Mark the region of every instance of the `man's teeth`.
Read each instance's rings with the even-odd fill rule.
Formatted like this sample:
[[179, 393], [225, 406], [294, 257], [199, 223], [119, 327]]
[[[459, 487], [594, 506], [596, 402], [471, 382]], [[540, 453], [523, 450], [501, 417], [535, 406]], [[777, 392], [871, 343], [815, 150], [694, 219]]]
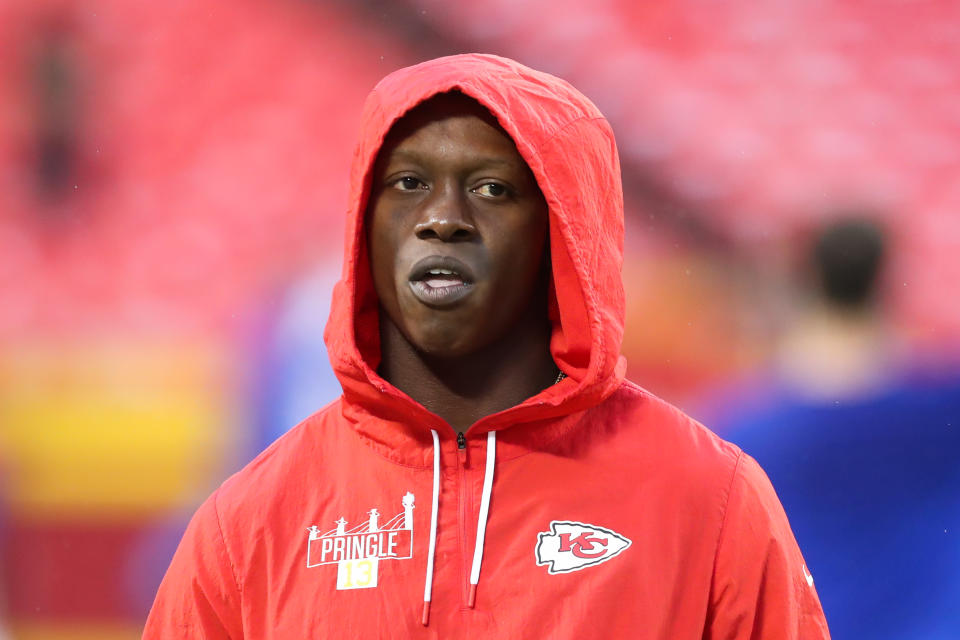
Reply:
[[456, 271], [444, 268], [433, 268], [426, 271], [420, 279], [422, 283], [432, 289], [457, 287], [466, 285], [464, 278]]
[[454, 271], [448, 269], [437, 268], [428, 270], [427, 276], [424, 280], [425, 284], [432, 288], [441, 288], [455, 286], [459, 285], [463, 283], [461, 276]]
[[442, 279], [439, 278], [435, 279], [428, 279], [424, 281], [429, 287], [434, 288], [440, 288], [454, 286], [460, 284], [460, 280]]

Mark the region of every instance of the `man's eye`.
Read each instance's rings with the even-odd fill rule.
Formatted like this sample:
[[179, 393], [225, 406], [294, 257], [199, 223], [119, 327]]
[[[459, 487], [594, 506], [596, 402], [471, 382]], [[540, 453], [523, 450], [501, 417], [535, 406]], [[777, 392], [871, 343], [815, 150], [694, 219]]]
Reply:
[[394, 184], [397, 189], [406, 191], [409, 190], [415, 190], [422, 187], [423, 183], [416, 178], [409, 176], [398, 178]]
[[486, 197], [500, 197], [506, 194], [507, 190], [503, 185], [496, 183], [485, 183], [474, 189], [475, 192]]

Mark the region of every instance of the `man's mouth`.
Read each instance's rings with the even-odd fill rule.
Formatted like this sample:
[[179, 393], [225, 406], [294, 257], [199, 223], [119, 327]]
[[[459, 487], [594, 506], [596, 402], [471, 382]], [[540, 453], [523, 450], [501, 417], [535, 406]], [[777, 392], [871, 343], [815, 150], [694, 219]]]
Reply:
[[426, 277], [421, 281], [431, 288], [437, 288], [454, 286], [458, 286], [464, 284], [463, 279], [458, 273], [452, 270], [444, 269], [432, 269], [427, 272]]
[[428, 306], [437, 307], [444, 307], [453, 305], [461, 300], [472, 291], [474, 281], [471, 269], [461, 261], [447, 256], [431, 256], [421, 260], [415, 264], [411, 272], [409, 279], [411, 289], [417, 299]]

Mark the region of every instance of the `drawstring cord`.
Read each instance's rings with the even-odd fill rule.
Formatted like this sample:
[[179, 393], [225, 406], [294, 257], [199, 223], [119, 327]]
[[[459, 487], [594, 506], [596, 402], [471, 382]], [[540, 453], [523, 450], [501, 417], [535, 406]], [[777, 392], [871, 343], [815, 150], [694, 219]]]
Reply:
[[477, 531], [472, 568], [470, 578], [470, 586], [468, 606], [474, 608], [478, 583], [484, 548], [485, 535], [487, 523], [494, 471], [496, 454], [496, 439], [495, 430], [487, 433], [487, 441], [486, 462], [482, 494], [477, 526]]
[[[470, 587], [468, 605], [471, 609], [475, 606], [476, 594], [482, 561], [496, 456], [496, 433], [490, 430], [487, 435], [486, 462], [480, 508], [477, 525], [477, 532], [472, 567], [470, 577]], [[439, 496], [440, 470], [440, 450], [438, 431], [431, 430], [433, 442], [433, 490], [429, 544], [424, 593], [424, 602], [421, 621], [424, 626], [428, 626], [429, 620], [436, 542]]]
[[431, 430], [433, 445], [433, 487], [429, 545], [424, 591], [424, 601], [422, 613], [422, 626], [427, 626], [429, 622], [430, 606], [432, 595], [432, 586], [434, 571], [434, 562], [436, 545], [440, 476], [440, 452], [439, 437], [436, 430]]

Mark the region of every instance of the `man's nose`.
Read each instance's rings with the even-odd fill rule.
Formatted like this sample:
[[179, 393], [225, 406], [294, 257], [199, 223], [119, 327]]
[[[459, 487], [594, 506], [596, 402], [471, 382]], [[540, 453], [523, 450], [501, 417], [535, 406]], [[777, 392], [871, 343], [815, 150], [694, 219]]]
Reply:
[[467, 241], [473, 239], [477, 233], [465, 194], [460, 193], [455, 187], [436, 190], [423, 204], [423, 209], [421, 219], [415, 226], [415, 235], [421, 240], [436, 239], [445, 242]]

